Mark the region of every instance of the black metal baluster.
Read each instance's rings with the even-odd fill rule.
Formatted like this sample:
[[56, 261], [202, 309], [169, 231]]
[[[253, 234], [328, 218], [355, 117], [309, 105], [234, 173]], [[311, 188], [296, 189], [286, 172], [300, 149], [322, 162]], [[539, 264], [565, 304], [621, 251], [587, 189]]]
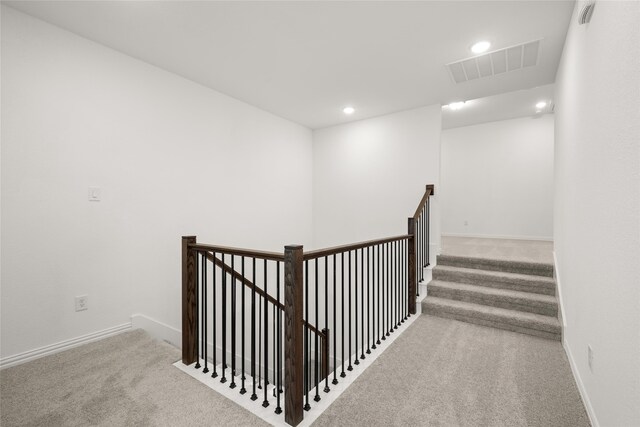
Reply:
[[421, 246], [420, 252], [421, 252], [420, 264], [418, 264], [420, 277], [420, 282], [424, 282], [424, 261], [425, 255], [424, 251], [425, 231], [424, 227], [425, 223], [424, 206], [422, 211], [420, 219], [421, 227], [421, 238], [420, 242]]
[[382, 301], [381, 306], [381, 324], [380, 339], [381, 341], [385, 340], [386, 320], [386, 308], [387, 304], [386, 293], [386, 243], [381, 245], [380, 276], [380, 296]]
[[404, 323], [406, 316], [406, 309], [408, 298], [408, 288], [406, 280], [405, 280], [407, 268], [405, 247], [406, 241], [404, 240], [399, 241], [401, 252], [400, 262], [401, 280], [401, 294], [402, 292], [401, 301], [401, 313], [400, 311], [401, 319], [401, 323]]
[[426, 234], [427, 266], [431, 265], [430, 264], [430, 260], [429, 256], [430, 244], [429, 240], [430, 228], [430, 197], [429, 199], [428, 197], [426, 207], [427, 205], [426, 214]]
[[[324, 256], [324, 262], [325, 270], [324, 268], [325, 284], [325, 292], [324, 296], [325, 308], [324, 323], [325, 327], [324, 330], [327, 331], [328, 329], [328, 276], [328, 257]], [[329, 372], [324, 370], [324, 364], [323, 367], [323, 375], [325, 375], [325, 386], [323, 390], [326, 394], [330, 391], [329, 384]], [[328, 347], [330, 343], [329, 343], [325, 334], [324, 346]], [[328, 354], [327, 349], [323, 347], [323, 355]]]
[[397, 309], [397, 325], [399, 326], [401, 322], [401, 314], [402, 294], [402, 290], [401, 273], [402, 269], [401, 260], [401, 241], [397, 241], [397, 257], [396, 255], [397, 263], [397, 301], [396, 305]]
[[203, 332], [204, 340], [204, 366], [203, 373], [208, 373], [209, 371], [207, 364], [208, 362], [208, 345], [207, 322], [207, 262], [206, 253], [202, 252], [202, 272], [203, 294], [203, 316], [204, 334]]
[[382, 247], [381, 245], [377, 245], [376, 259], [377, 273], [376, 277], [377, 287], [377, 323], [376, 338], [377, 336], [376, 344], [379, 345], [381, 344], [380, 335], [381, 319], [382, 315], [381, 310], [381, 272], [380, 255]]
[[382, 310], [383, 318], [382, 327], [381, 340], [386, 340], [387, 325], [388, 319], [388, 282], [387, 278], [388, 272], [387, 258], [388, 247], [388, 243], [383, 244], [382, 260], [381, 264], [382, 274], [382, 294], [384, 301], [382, 306]]
[[236, 280], [237, 280], [235, 272], [235, 255], [231, 254], [231, 263], [230, 280], [231, 280], [229, 289], [231, 293], [229, 297], [230, 298], [231, 310], [230, 314], [231, 318], [231, 379], [230, 388], [235, 388], [236, 386], [235, 380], [236, 370], [235, 362], [236, 352], [236, 301], [237, 297], [236, 296]]
[[[202, 311], [200, 303], [200, 299], [199, 294], [201, 291], [202, 284], [200, 279], [196, 286], [195, 298], [196, 314], [198, 318], [195, 323], [195, 334], [197, 341], [197, 345], [196, 352], [197, 358], [195, 366], [194, 365], [195, 369], [199, 369], [201, 367], [200, 362], [202, 351], [202, 341], [201, 330], [200, 325], [202, 317]], [[196, 278], [198, 278], [198, 274], [199, 265], [201, 262], [201, 257], [198, 256], [199, 252], [196, 252]]]
[[400, 318], [401, 300], [401, 274], [400, 253], [401, 241], [396, 241], [396, 260], [397, 268], [396, 272], [397, 278], [396, 304], [396, 330], [400, 326], [400, 322], [401, 316]]
[[[309, 403], [310, 369], [309, 329], [305, 326], [304, 331], [304, 361], [305, 365], [304, 382], [304, 389], [306, 402], [303, 409], [307, 411], [311, 408]], [[305, 308], [304, 312], [307, 323], [310, 318], [309, 313], [309, 268], [308, 261], [304, 261], [305, 267], [305, 291], [304, 295], [305, 301]]]
[[423, 222], [424, 215], [422, 210], [417, 220], [417, 225], [418, 231], [416, 243], [417, 245], [417, 252], [419, 255], [416, 262], [416, 266], [418, 278], [418, 284], [423, 280], [422, 275], [423, 255], [422, 253], [424, 236], [423, 235]]
[[227, 381], [226, 376], [226, 315], [226, 277], [227, 275], [225, 270], [226, 266], [225, 261], [225, 254], [222, 252], [221, 257], [223, 271], [222, 272], [222, 372], [221, 383], [225, 383]]
[[352, 317], [351, 312], [352, 307], [351, 288], [351, 275], [352, 277], [351, 270], [351, 251], [349, 251], [348, 262], [348, 307], [349, 329], [348, 352], [349, 356], [349, 360], [348, 371], [352, 371], [353, 369], [351, 362], [351, 358], [352, 354], [351, 352], [352, 338]]
[[391, 313], [390, 322], [390, 333], [393, 333], [395, 329], [395, 295], [396, 285], [395, 281], [396, 275], [395, 242], [391, 242], [390, 264], [391, 268], [391, 278], [390, 282], [391, 284], [390, 315]]
[[371, 298], [370, 296], [371, 292], [370, 283], [371, 279], [370, 270], [370, 248], [368, 245], [366, 255], [367, 253], [367, 265], [366, 269], [367, 275], [367, 286], [366, 284], [367, 290], [367, 335], [366, 339], [367, 343], [367, 347], [366, 354], [371, 354], [370, 347], [371, 323]]
[[262, 320], [263, 319], [262, 312], [263, 302], [264, 298], [263, 295], [259, 295], [258, 300], [258, 389], [261, 390], [263, 389], [262, 382], [263, 377], [262, 372], [263, 360], [262, 355], [262, 335], [263, 337]]
[[241, 312], [241, 372], [241, 385], [240, 394], [246, 394], [245, 381], [246, 377], [245, 372], [245, 285], [244, 283], [246, 278], [245, 273], [245, 258], [243, 255], [241, 258], [241, 271], [242, 277], [241, 290], [241, 305], [242, 303]]
[[354, 312], [355, 324], [355, 351], [354, 364], [359, 366], [358, 345], [358, 251], [356, 248], [354, 258], [355, 266], [354, 270], [355, 284], [354, 289], [355, 293], [354, 302], [354, 306], [355, 314]]
[[261, 295], [259, 295], [258, 304], [258, 389], [262, 390], [262, 384], [261, 382], [263, 377], [262, 374], [262, 337], [263, 333], [262, 328], [262, 307], [263, 305], [262, 300], [265, 298]]
[[[319, 337], [317, 332], [314, 334], [315, 338], [315, 346], [314, 344], [315, 358], [314, 364], [315, 370], [315, 384], [316, 394], [313, 400], [317, 402], [321, 400], [319, 393]], [[314, 283], [315, 287], [315, 325], [317, 331], [319, 322], [319, 293], [318, 270], [318, 258], [315, 258], [315, 267], [314, 271], [315, 275], [315, 279]]]
[[[377, 310], [376, 301], [377, 279], [378, 281], [377, 271], [377, 267], [376, 256], [378, 247], [377, 245], [371, 248], [372, 262], [373, 264], [371, 270], [373, 280], [372, 281], [372, 327], [373, 331], [372, 334], [370, 333], [372, 344], [371, 348], [374, 350], [377, 348], [376, 343], [377, 334], [377, 330], [376, 315], [379, 320], [379, 313]], [[379, 294], [377, 297], [378, 304], [379, 302]]]
[[252, 290], [251, 313], [251, 373], [253, 380], [251, 400], [257, 400], [256, 386], [258, 381], [256, 380], [255, 357], [255, 348], [256, 332], [255, 328], [256, 326], [255, 322], [256, 312], [256, 303], [255, 299], [256, 295], [256, 261], [255, 256], [252, 260]]
[[405, 300], [404, 309], [405, 317], [405, 321], [410, 315], [408, 307], [409, 303], [409, 297], [414, 298], [414, 296], [409, 294], [409, 286], [408, 255], [408, 247], [409, 241], [405, 240], [403, 245], [404, 249], [404, 258], [403, 262], [404, 270], [404, 280], [407, 298]]
[[400, 243], [398, 240], [396, 243], [396, 330], [400, 324], [400, 311], [401, 303], [400, 299], [401, 295], [400, 270], [401, 270], [400, 257]]
[[386, 316], [387, 314], [386, 337], [390, 336], [391, 324], [391, 263], [391, 243], [388, 243], [387, 246], [386, 262], [387, 266], [387, 302], [386, 306], [387, 310]]
[[416, 254], [415, 253], [416, 261], [416, 280], [417, 288], [419, 288], [419, 284], [421, 279], [420, 276], [421, 252], [421, 236], [420, 221], [420, 217], [416, 218], [418, 219], [414, 219], [415, 225], [415, 237], [414, 241]]
[[364, 343], [364, 326], [365, 322], [364, 318], [365, 300], [364, 290], [365, 274], [364, 276], [365, 254], [363, 247], [361, 250], [361, 354], [360, 358], [365, 359], [364, 350], [365, 352]]
[[268, 267], [267, 265], [267, 261], [265, 258], [264, 263], [264, 320], [264, 368], [265, 372], [264, 379], [264, 400], [262, 404], [265, 408], [269, 406], [267, 391], [268, 385], [268, 318], [268, 302], [267, 297], [268, 293], [267, 272]]
[[[276, 310], [277, 316], [277, 363], [277, 372], [275, 384], [276, 388], [277, 398], [277, 405], [275, 411], [276, 415], [282, 413], [280, 402], [282, 390], [281, 367], [282, 367], [281, 350], [282, 340], [281, 318], [281, 314], [280, 310]], [[278, 260], [276, 263], [277, 267], [276, 278], [276, 299], [279, 304], [280, 302], [280, 263]], [[275, 324], [275, 318], [274, 321]]]
[[[273, 347], [272, 356], [272, 376], [274, 388], [273, 392], [273, 396], [276, 397], [277, 391], [277, 381], [276, 376], [277, 372], [276, 367], [276, 359], [277, 353], [276, 346], [277, 342], [276, 333], [276, 305], [272, 304], [272, 337], [273, 342], [272, 347]], [[280, 263], [276, 261], [276, 267]]]
[[[341, 358], [342, 366], [340, 375], [343, 379], [346, 375], [344, 371], [345, 363], [344, 351], [345, 349], [345, 338], [344, 327], [345, 321], [344, 298], [344, 252], [341, 253]], [[335, 365], [335, 359], [334, 362]]]
[[336, 314], [336, 301], [337, 297], [336, 292], [336, 255], [334, 252], [333, 257], [333, 332], [333, 344], [334, 366], [334, 376], [332, 384], [338, 384], [337, 375], [337, 328], [336, 323], [337, 319]]
[[414, 243], [415, 257], [416, 267], [415, 271], [416, 279], [416, 296], [420, 296], [419, 290], [420, 286], [419, 285], [419, 232], [419, 221], [414, 218], [413, 220], [414, 226], [414, 238], [413, 245]]
[[427, 248], [427, 232], [428, 234], [427, 221], [426, 206], [425, 204], [423, 216], [424, 217], [423, 222], [424, 226], [423, 253], [424, 254], [423, 261], [423, 266], [422, 270], [423, 274], [423, 280], [424, 278], [424, 268], [428, 263], [427, 256], [426, 258]]
[[213, 356], [213, 369], [212, 378], [216, 378], [218, 376], [217, 369], [217, 316], [216, 312], [217, 298], [216, 270], [216, 254], [217, 253], [213, 252], [213, 279], [212, 277], [213, 287], [212, 291], [213, 293], [213, 350], [212, 348]]
[[400, 253], [400, 261], [399, 261], [401, 289], [400, 308], [400, 316], [401, 320], [400, 323], [404, 323], [405, 319], [405, 307], [407, 299], [406, 290], [405, 274], [406, 268], [404, 246], [405, 240], [399, 241]]
[[392, 325], [391, 330], [392, 332], [397, 329], [397, 325], [396, 321], [397, 319], [397, 251], [396, 242], [392, 242], [392, 261], [391, 259], [392, 267], [392, 321], [391, 319]]

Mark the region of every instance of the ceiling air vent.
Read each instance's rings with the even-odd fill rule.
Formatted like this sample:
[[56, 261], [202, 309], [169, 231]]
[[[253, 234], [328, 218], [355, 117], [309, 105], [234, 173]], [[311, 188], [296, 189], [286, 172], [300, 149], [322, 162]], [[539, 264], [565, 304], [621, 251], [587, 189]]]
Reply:
[[457, 61], [447, 64], [449, 70], [453, 79], [456, 83], [460, 83], [481, 78], [488, 77], [536, 65], [538, 60], [541, 40], [538, 40], [487, 53], [467, 59]]

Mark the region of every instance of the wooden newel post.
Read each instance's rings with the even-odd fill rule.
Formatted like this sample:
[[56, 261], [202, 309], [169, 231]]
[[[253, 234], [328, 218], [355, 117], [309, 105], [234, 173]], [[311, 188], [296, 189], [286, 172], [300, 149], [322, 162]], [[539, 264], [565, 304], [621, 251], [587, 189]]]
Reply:
[[285, 246], [284, 262], [285, 280], [285, 292], [284, 309], [285, 327], [284, 331], [285, 375], [284, 387], [285, 399], [285, 422], [293, 426], [298, 425], [303, 419], [303, 398], [304, 394], [303, 383], [304, 367], [303, 352], [303, 247], [299, 245]]
[[198, 356], [197, 351], [197, 318], [196, 295], [197, 290], [196, 257], [196, 252], [187, 245], [192, 244], [196, 244], [196, 236], [183, 236], [182, 239], [182, 363], [189, 365], [197, 361]]
[[408, 309], [410, 314], [416, 314], [416, 285], [417, 287], [416, 278], [416, 254], [415, 223], [415, 219], [412, 217], [408, 217], [408, 235], [410, 236], [408, 240], [408, 258], [407, 256], [408, 270]]

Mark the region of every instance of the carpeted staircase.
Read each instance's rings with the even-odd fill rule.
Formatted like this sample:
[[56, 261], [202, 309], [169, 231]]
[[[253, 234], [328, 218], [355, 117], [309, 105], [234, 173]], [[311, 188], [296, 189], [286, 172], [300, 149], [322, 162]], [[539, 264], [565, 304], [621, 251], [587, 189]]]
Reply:
[[428, 314], [522, 333], [555, 340], [561, 340], [561, 328], [558, 318], [558, 304], [555, 296], [556, 286], [553, 277], [553, 266], [548, 264], [441, 255], [437, 259], [437, 266], [432, 269], [433, 279], [427, 286], [427, 298], [422, 301], [422, 312]]

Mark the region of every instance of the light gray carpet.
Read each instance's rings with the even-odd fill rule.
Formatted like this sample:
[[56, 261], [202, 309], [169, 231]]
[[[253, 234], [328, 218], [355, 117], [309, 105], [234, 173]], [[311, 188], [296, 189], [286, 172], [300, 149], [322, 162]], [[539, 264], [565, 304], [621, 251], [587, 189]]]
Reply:
[[136, 330], [7, 369], [0, 372], [0, 423], [3, 427], [24, 426], [250, 426], [267, 425], [264, 421], [173, 367], [172, 363], [181, 358], [179, 350], [165, 343], [156, 341], [141, 330]]
[[[504, 331], [423, 315], [381, 355], [374, 363], [313, 425], [322, 426], [588, 426], [589, 423], [560, 343]], [[3, 427], [28, 426], [248, 426], [266, 425], [262, 420], [171, 366], [180, 356], [179, 351], [167, 344], [155, 341], [142, 331], [132, 331], [0, 372], [0, 423]]]
[[519, 240], [505, 239], [442, 236], [442, 254], [460, 256], [522, 261], [530, 262], [549, 263], [553, 263], [553, 242], [547, 241]]
[[319, 417], [313, 426], [568, 426], [577, 427], [590, 425], [561, 344], [557, 342], [506, 331], [423, 315], [380, 356], [369, 369], [360, 376], [351, 387]]

